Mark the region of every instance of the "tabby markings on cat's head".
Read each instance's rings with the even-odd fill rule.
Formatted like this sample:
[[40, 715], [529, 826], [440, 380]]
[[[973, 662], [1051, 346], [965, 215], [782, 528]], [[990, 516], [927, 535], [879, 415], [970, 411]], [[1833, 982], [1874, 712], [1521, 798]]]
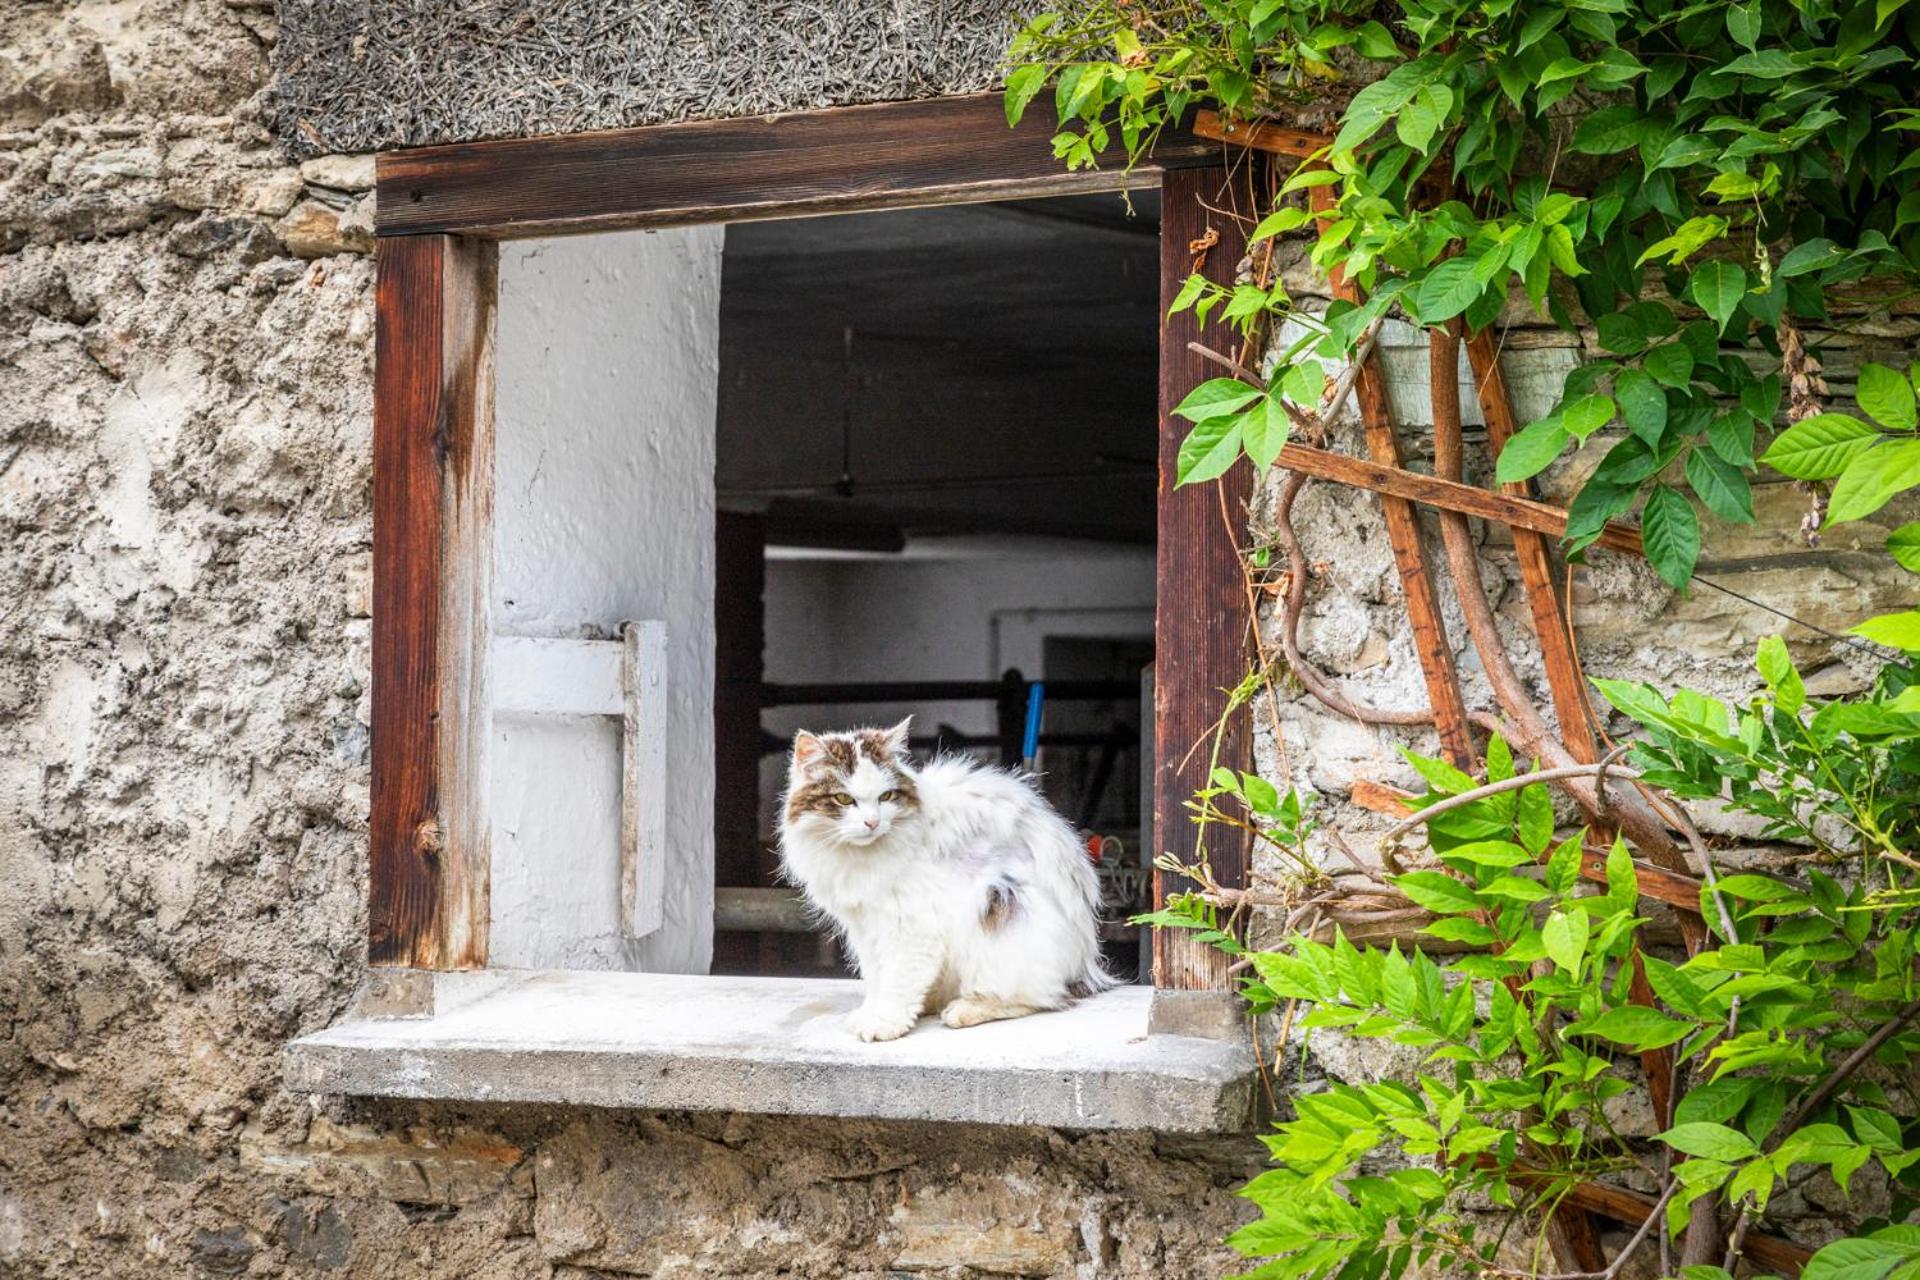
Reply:
[[884, 838], [896, 824], [918, 814], [919, 797], [906, 754], [910, 717], [889, 729], [862, 729], [844, 733], [818, 734], [803, 731], [796, 735], [790, 760], [790, 777], [785, 814], [786, 825], [807, 828], [811, 834], [861, 848]]

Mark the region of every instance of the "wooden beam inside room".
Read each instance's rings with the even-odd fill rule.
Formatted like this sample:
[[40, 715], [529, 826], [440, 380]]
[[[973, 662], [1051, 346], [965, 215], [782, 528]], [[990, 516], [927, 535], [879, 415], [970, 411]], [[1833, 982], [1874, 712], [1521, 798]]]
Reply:
[[[760, 785], [762, 690], [764, 682], [766, 518], [759, 514], [721, 510], [716, 513], [715, 688], [713, 704], [716, 802], [714, 811], [716, 887], [770, 888], [773, 858], [760, 847], [758, 798]], [[718, 972], [748, 972], [776, 956], [763, 956], [765, 949], [783, 947], [785, 939], [715, 931], [714, 969]]]

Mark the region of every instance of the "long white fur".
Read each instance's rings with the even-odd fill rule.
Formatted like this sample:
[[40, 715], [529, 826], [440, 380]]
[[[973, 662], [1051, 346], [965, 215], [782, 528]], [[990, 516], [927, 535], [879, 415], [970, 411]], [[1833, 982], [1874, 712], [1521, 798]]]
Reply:
[[[912, 779], [920, 797], [918, 809], [881, 799], [895, 781], [862, 753], [842, 785], [854, 802], [834, 816], [808, 812], [789, 822], [783, 797], [781, 848], [786, 875], [847, 938], [865, 987], [865, 1001], [848, 1020], [862, 1040], [886, 1040], [905, 1035], [925, 1011], [939, 1010], [950, 1027], [1061, 1008], [1074, 998], [1115, 984], [1100, 964], [1097, 930], [1098, 882], [1083, 844], [1024, 775], [986, 767], [964, 758], [939, 758], [915, 769], [905, 751], [907, 721], [888, 731], [898, 769]], [[802, 733], [790, 759], [789, 796], [820, 763], [817, 738]], [[1014, 905], [1006, 919], [989, 928], [985, 912], [995, 885], [1010, 889]]]

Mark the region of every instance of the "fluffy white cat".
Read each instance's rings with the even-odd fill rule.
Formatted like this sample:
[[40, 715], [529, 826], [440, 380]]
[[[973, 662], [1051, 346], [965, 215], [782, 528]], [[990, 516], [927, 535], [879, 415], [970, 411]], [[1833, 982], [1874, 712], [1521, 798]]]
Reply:
[[908, 720], [890, 729], [796, 735], [782, 808], [781, 851], [786, 875], [846, 937], [865, 985], [865, 1000], [849, 1021], [862, 1041], [891, 1040], [910, 1031], [924, 1011], [938, 1010], [947, 1026], [964, 1027], [1056, 1008], [1115, 983], [1101, 967], [1096, 926], [1098, 881], [1082, 843], [1025, 776], [958, 758], [939, 758], [917, 768], [907, 753]]

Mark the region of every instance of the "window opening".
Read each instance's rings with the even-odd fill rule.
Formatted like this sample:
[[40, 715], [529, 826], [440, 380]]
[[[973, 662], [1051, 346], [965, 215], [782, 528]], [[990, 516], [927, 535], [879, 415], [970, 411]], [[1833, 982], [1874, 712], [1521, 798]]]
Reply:
[[[1143, 787], [1151, 741], [1159, 275], [1157, 192], [1059, 198], [733, 225], [726, 229], [720, 284], [715, 527], [715, 973], [844, 976], [845, 960], [776, 878], [777, 801], [793, 731], [913, 720], [915, 752], [964, 752], [1001, 764], [1031, 759], [1047, 798], [1084, 833], [1102, 871], [1107, 963], [1128, 978], [1149, 972], [1139, 931], [1124, 921], [1149, 902]], [[1029, 741], [1029, 709], [1038, 709], [1038, 741]]]

